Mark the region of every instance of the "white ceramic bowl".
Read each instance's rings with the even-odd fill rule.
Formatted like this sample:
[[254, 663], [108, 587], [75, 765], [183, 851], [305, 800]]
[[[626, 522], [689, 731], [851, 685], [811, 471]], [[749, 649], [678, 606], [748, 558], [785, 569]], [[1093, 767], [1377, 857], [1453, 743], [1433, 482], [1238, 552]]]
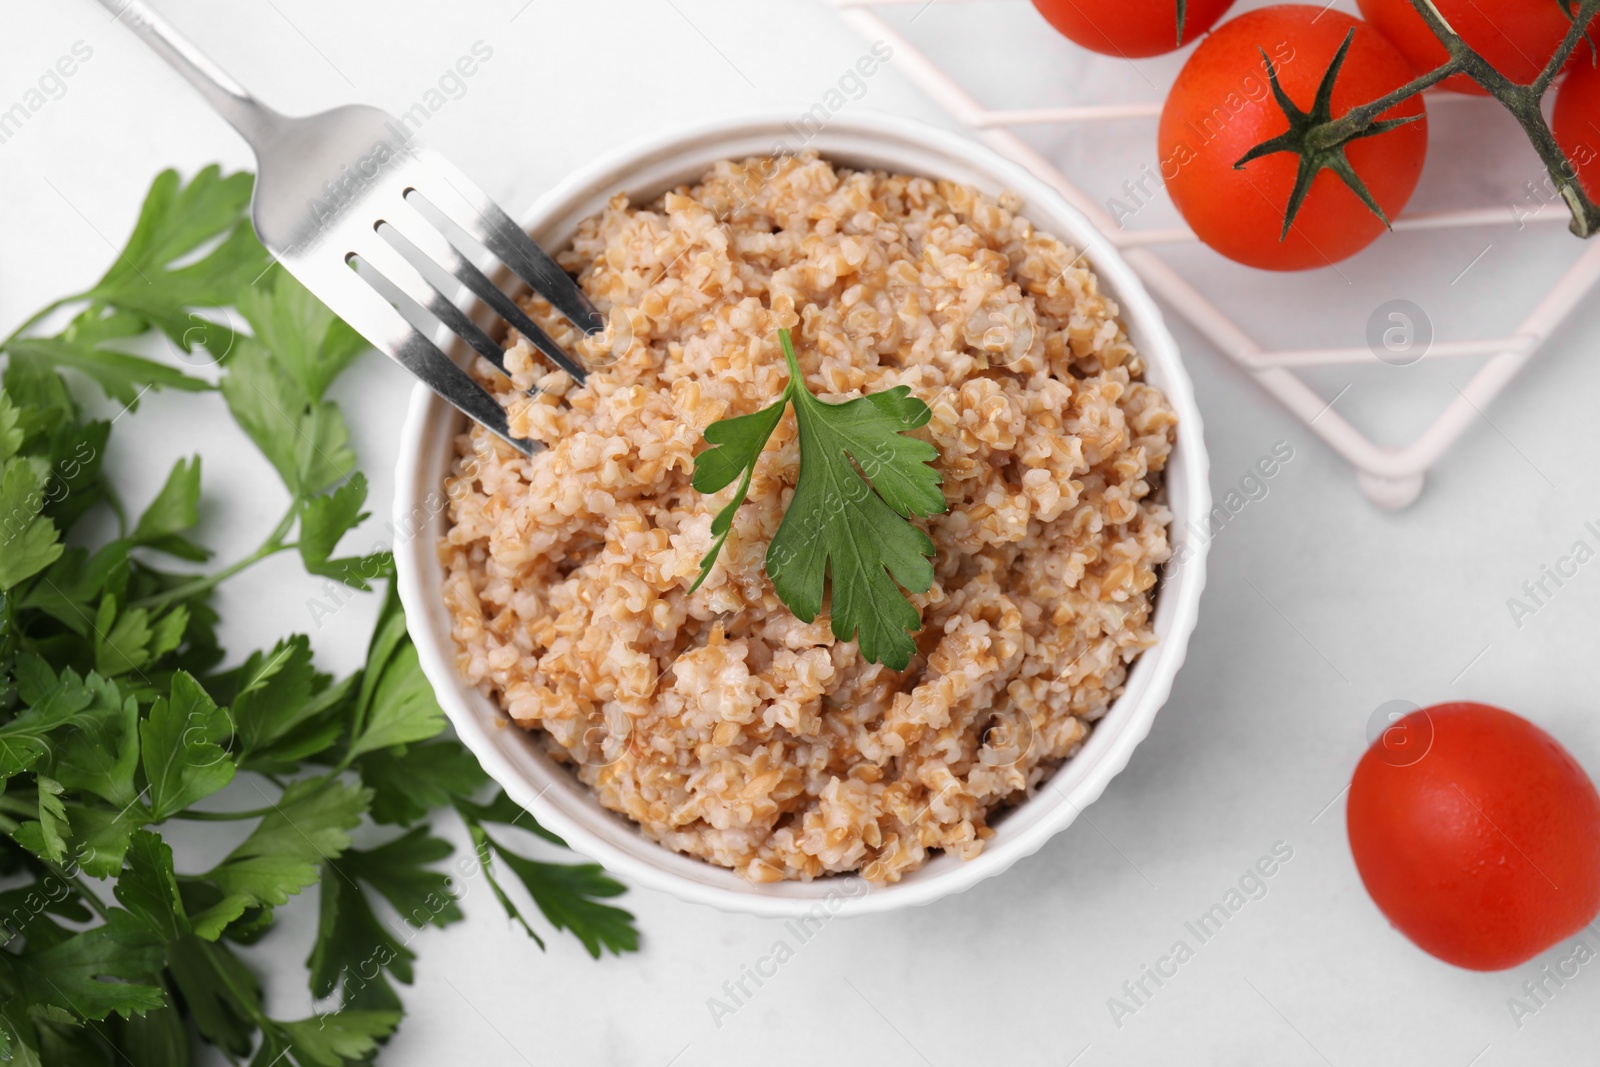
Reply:
[[564, 248], [581, 219], [596, 213], [620, 190], [640, 203], [679, 183], [695, 180], [717, 160], [806, 147], [844, 164], [957, 180], [995, 195], [1009, 189], [1024, 198], [1024, 214], [1040, 228], [1086, 251], [1104, 289], [1118, 300], [1128, 330], [1148, 364], [1148, 379], [1163, 390], [1179, 417], [1178, 442], [1165, 472], [1177, 561], [1165, 568], [1153, 621], [1158, 643], [1135, 662], [1123, 694], [1094, 729], [1087, 743], [1035, 796], [1004, 815], [981, 854], [969, 862], [941, 854], [897, 883], [875, 889], [856, 876], [756, 885], [725, 869], [670, 850], [646, 838], [633, 823], [601, 807], [591, 792], [457, 673], [449, 616], [439, 593], [444, 575], [435, 548], [446, 519], [442, 489], [461, 416], [419, 384], [413, 393], [401, 438], [396, 504], [398, 585], [423, 668], [462, 740], [509, 795], [574, 848], [628, 881], [692, 901], [767, 916], [797, 916], [822, 905], [831, 913], [868, 913], [922, 904], [964, 890], [1036, 851], [1098, 797], [1147, 734], [1185, 656], [1205, 578], [1205, 532], [1210, 504], [1201, 422], [1179, 354], [1155, 304], [1109, 242], [1044, 182], [978, 144], [951, 133], [890, 116], [851, 112], [836, 116], [804, 144], [795, 136], [793, 113], [748, 114], [707, 122], [649, 138], [603, 158], [544, 196], [519, 220], [548, 249]]

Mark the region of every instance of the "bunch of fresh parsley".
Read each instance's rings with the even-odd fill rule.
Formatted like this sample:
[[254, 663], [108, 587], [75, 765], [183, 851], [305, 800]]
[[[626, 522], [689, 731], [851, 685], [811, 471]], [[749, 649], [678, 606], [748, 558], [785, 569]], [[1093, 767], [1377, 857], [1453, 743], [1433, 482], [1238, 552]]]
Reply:
[[733, 499], [713, 518], [713, 541], [692, 591], [706, 579], [731, 531], [733, 517], [748, 495], [757, 460], [788, 405], [793, 404], [799, 437], [800, 462], [795, 491], [766, 555], [766, 570], [780, 599], [797, 617], [809, 623], [822, 611], [825, 590], [831, 601], [831, 628], [840, 641], [856, 640], [866, 660], [904, 671], [917, 648], [910, 634], [922, 628], [920, 615], [895, 584], [918, 594], [932, 588], [935, 547], [926, 533], [908, 520], [946, 511], [939, 472], [930, 464], [939, 456], [934, 445], [906, 434], [928, 423], [932, 411], [904, 385], [834, 405], [816, 398], [805, 384], [787, 328], [778, 335], [789, 372], [789, 382], [775, 403], [755, 413], [714, 422], [703, 435], [714, 447], [696, 457], [692, 484], [698, 491], [714, 494], [740, 478]]
[[[638, 947], [631, 915], [602, 901], [624, 891], [595, 865], [544, 863], [505, 849], [503, 827], [515, 825], [560, 844], [489, 782], [470, 753], [449, 735], [410, 640], [391, 583], [363, 669], [338, 680], [316, 670], [308, 638], [296, 635], [225, 668], [211, 597], [216, 584], [271, 554], [296, 550], [308, 571], [363, 589], [392, 575], [388, 552], [338, 557], [340, 539], [364, 518], [366, 487], [329, 385], [366, 347], [355, 334], [270, 261], [244, 219], [252, 179], [207, 168], [186, 185], [171, 171], [155, 180], [127, 246], [92, 289], [50, 305], [0, 345], [0, 805], [0, 1063], [183, 1067], [196, 1034], [238, 1061], [323, 1067], [370, 1062], [402, 1017], [394, 982], [413, 981], [410, 929], [460, 921], [457, 880], [482, 877], [511, 918], [542, 946], [533, 924], [495, 874], [496, 862], [516, 876], [550, 926], [571, 931], [594, 956]], [[162, 558], [203, 563], [211, 554], [194, 540], [201, 485], [200, 457], [178, 462], [157, 496], [132, 517], [104, 472], [112, 425], [86, 417], [61, 370], [84, 375], [127, 411], [150, 387], [220, 392], [235, 420], [280, 474], [291, 498], [282, 519], [250, 556], [205, 574], [174, 573]], [[273, 932], [276, 909], [321, 883], [316, 940], [307, 962], [309, 993], [321, 1010], [292, 1021], [267, 1015], [247, 948]], [[237, 847], [196, 870], [176, 870], [171, 843], [192, 820], [238, 820], [249, 829]], [[117, 347], [154, 329], [221, 365], [219, 385]], [[440, 808], [458, 813], [476, 855], [448, 862], [453, 847], [428, 827]], [[83, 308], [59, 334], [35, 335], [54, 311], [80, 303]], [[250, 335], [225, 327], [215, 311], [234, 307]]]

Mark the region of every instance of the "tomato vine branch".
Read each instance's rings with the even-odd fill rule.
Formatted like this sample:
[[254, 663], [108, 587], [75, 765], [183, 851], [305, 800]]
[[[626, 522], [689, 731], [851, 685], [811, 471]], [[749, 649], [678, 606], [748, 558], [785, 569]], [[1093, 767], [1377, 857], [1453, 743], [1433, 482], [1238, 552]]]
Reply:
[[[1310, 113], [1302, 112], [1280, 92], [1269, 61], [1268, 73], [1280, 106], [1291, 123], [1289, 131], [1255, 147], [1237, 165], [1274, 152], [1293, 151], [1301, 157], [1300, 178], [1285, 212], [1284, 235], [1288, 232], [1313, 176], [1325, 168], [1334, 170], [1387, 225], [1389, 221], [1343, 165], [1342, 147], [1353, 140], [1385, 132], [1399, 123], [1379, 118], [1394, 107], [1458, 73], [1470, 78], [1516, 117], [1549, 174], [1555, 188], [1572, 213], [1571, 232], [1584, 239], [1600, 233], [1600, 206], [1582, 189], [1573, 164], [1559, 144], [1541, 109], [1541, 100], [1581, 42], [1587, 38], [1589, 25], [1600, 15], [1600, 0], [1583, 0], [1574, 7], [1575, 0], [1558, 0], [1573, 24], [1545, 67], [1529, 85], [1512, 82], [1460, 37], [1431, 0], [1409, 1], [1447, 51], [1448, 61], [1382, 97], [1333, 118], [1316, 105]], [[1330, 90], [1349, 44], [1348, 38], [1330, 65], [1318, 96], [1321, 104], [1324, 90]]]

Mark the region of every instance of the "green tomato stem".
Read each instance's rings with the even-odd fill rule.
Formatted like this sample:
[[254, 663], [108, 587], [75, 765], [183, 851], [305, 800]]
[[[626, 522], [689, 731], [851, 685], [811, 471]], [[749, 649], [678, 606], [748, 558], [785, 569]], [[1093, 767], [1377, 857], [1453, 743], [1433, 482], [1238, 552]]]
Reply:
[[1354, 108], [1330, 124], [1330, 128], [1347, 127], [1352, 132], [1364, 128], [1395, 106], [1435, 85], [1449, 77], [1464, 71], [1465, 67], [1458, 57], [1452, 57], [1447, 62], [1434, 70], [1419, 76], [1412, 81], [1371, 103]]

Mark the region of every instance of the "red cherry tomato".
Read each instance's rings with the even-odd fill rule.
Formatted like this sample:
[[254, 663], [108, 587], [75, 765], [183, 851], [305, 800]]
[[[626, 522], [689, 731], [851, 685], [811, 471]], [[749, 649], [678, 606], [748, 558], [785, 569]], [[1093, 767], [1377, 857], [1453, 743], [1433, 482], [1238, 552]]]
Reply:
[[1559, 143], [1574, 167], [1580, 183], [1591, 198], [1600, 201], [1600, 72], [1585, 54], [1580, 62], [1575, 64], [1557, 91], [1552, 120], [1553, 130]]
[[[1231, 259], [1263, 269], [1294, 270], [1323, 266], [1350, 257], [1386, 231], [1384, 225], [1330, 169], [1318, 174], [1286, 239], [1279, 240], [1300, 157], [1286, 151], [1262, 157], [1235, 171], [1234, 163], [1257, 145], [1287, 131], [1290, 123], [1271, 93], [1260, 51], [1270, 56], [1284, 90], [1300, 109], [1310, 109], [1324, 74], [1352, 26], [1356, 34], [1331, 96], [1333, 118], [1382, 96], [1412, 79], [1411, 65], [1384, 38], [1366, 24], [1340, 12], [1309, 5], [1283, 5], [1250, 11], [1214, 30], [1189, 59], [1168, 96], [1159, 127], [1161, 173], [1175, 204], [1202, 241]], [[1428, 135], [1425, 119], [1347, 144], [1346, 157], [1390, 219], [1396, 218], [1411, 196], [1423, 166]], [[1426, 114], [1419, 95], [1384, 113], [1383, 118]]]
[[[1434, 0], [1438, 11], [1462, 39], [1500, 72], [1517, 84], [1530, 84], [1549, 61], [1564, 38], [1571, 24], [1556, 0]], [[1405, 54], [1419, 74], [1436, 68], [1448, 59], [1446, 50], [1409, 0], [1356, 0], [1363, 15]], [[1482, 95], [1486, 92], [1466, 75], [1456, 75], [1441, 83], [1443, 87], [1460, 92]]]
[[[1348, 832], [1355, 863], [1371, 897], [1392, 924], [1424, 950], [1449, 963], [1478, 971], [1514, 967], [1582, 929], [1600, 909], [1600, 794], [1571, 755], [1549, 734], [1511, 712], [1476, 703], [1449, 703], [1412, 713], [1399, 721], [1365, 753], [1355, 773], [1347, 800]], [[1392, 734], [1405, 743], [1386, 744]]]
[[1082, 46], [1097, 52], [1129, 58], [1146, 57], [1170, 52], [1198, 38], [1211, 28], [1235, 0], [1189, 0], [1180, 43], [1177, 22], [1177, 0], [1033, 0], [1035, 7], [1060, 33]]

